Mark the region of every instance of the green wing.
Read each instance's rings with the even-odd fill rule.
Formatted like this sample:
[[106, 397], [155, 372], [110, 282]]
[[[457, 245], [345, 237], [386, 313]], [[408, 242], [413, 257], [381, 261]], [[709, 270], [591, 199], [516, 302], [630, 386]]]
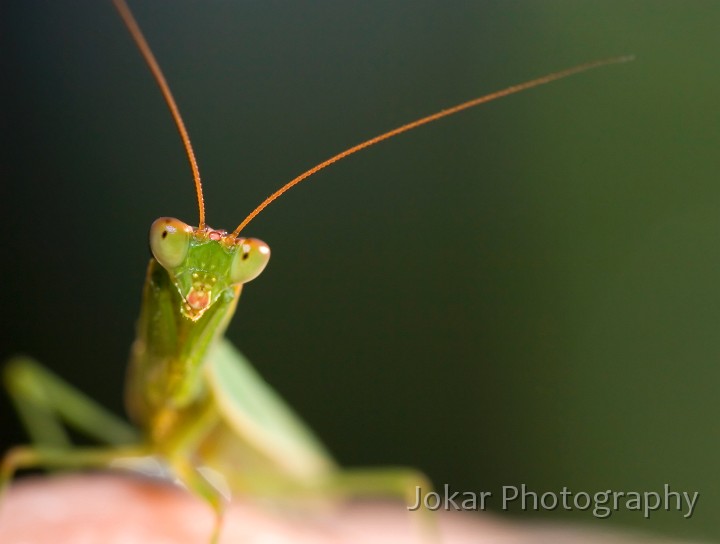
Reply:
[[248, 360], [226, 339], [221, 339], [209, 355], [209, 362], [206, 366], [206, 376], [213, 392], [224, 420], [243, 440], [259, 450], [285, 471], [302, 479], [314, 479], [334, 471], [336, 466], [327, 450], [304, 422], [263, 379], [254, 369]]

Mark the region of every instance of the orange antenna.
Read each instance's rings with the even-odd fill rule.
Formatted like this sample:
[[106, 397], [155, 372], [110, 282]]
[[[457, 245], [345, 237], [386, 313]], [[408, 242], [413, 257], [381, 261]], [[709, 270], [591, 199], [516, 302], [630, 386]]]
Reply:
[[188, 158], [193, 175], [199, 211], [199, 220], [198, 231], [205, 231], [205, 213], [201, 179], [197, 162], [187, 130], [171, 91], [159, 65], [140, 29], [125, 0], [112, 0], [156, 81], [170, 110], [178, 130]]
[[248, 215], [232, 233], [232, 237], [237, 237], [242, 230], [261, 212], [276, 199], [293, 187], [321, 170], [342, 159], [361, 150], [403, 133], [440, 119], [493, 100], [507, 96], [528, 89], [558, 80], [572, 75], [606, 65], [628, 62], [635, 58], [631, 55], [598, 60], [556, 72], [473, 99], [416, 120], [379, 135], [354, 146], [320, 163], [291, 180], [269, 196]]

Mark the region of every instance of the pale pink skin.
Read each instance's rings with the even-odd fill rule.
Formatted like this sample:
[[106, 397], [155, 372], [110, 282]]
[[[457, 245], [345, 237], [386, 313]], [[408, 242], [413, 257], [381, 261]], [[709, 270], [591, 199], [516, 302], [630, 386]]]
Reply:
[[[24, 478], [14, 483], [0, 507], [0, 541], [4, 544], [89, 544], [93, 543], [112, 544], [207, 544], [212, 529], [213, 517], [208, 506], [182, 489], [160, 482], [112, 474], [72, 475]], [[411, 517], [403, 505], [386, 502], [369, 502], [336, 508], [326, 514], [304, 518], [270, 510], [238, 499], [228, 509], [220, 540], [221, 544], [291, 544], [400, 544], [421, 542]], [[485, 513], [464, 513], [443, 513], [438, 517], [443, 544], [567, 544], [581, 542], [585, 544], [624, 544], [654, 541], [643, 537], [594, 532], [558, 525], [517, 524]]]

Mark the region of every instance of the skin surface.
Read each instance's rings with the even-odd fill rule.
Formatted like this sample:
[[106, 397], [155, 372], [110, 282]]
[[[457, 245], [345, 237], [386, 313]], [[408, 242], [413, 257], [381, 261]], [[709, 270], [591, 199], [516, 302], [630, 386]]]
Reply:
[[[213, 516], [207, 506], [183, 490], [162, 482], [115, 474], [73, 474], [45, 477], [28, 477], [14, 483], [0, 509], [0, 542], [7, 544], [34, 543], [57, 543], [74, 544], [100, 542], [111, 544], [150, 543], [163, 544], [203, 543], [209, 538]], [[398, 544], [419, 542], [408, 513], [401, 504], [370, 502], [344, 506], [310, 517], [275, 511], [236, 499], [228, 509], [220, 542], [227, 544], [236, 542], [251, 543], [380, 544]], [[489, 514], [445, 513], [438, 518], [444, 544], [487, 544], [542, 543], [565, 544], [580, 542], [591, 544], [621, 544], [661, 542], [645, 536], [592, 532], [570, 526], [509, 523]]]

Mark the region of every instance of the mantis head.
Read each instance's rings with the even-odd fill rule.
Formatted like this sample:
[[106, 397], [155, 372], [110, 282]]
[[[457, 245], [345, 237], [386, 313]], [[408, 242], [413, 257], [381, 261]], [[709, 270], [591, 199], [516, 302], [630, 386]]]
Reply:
[[222, 231], [217, 231], [210, 228], [196, 229], [175, 218], [163, 217], [154, 221], [150, 229], [150, 248], [155, 259], [168, 273], [183, 301], [182, 311], [185, 316], [196, 321], [228, 289], [237, 287], [254, 279], [265, 269], [270, 257], [270, 249], [263, 241], [251, 238], [239, 238]]

